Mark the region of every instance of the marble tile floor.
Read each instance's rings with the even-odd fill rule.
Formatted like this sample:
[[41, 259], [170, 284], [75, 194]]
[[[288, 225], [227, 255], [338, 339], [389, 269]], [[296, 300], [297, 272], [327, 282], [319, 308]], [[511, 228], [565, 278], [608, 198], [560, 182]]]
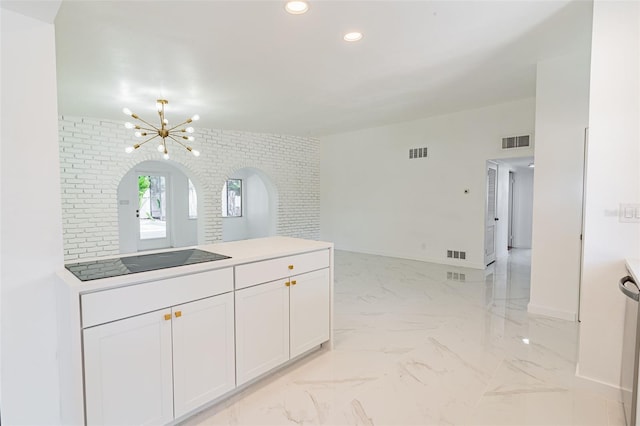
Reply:
[[526, 310], [529, 296], [530, 250], [512, 250], [508, 258], [497, 262], [484, 271], [385, 257], [337, 251], [335, 273], [334, 350], [321, 350], [274, 374], [235, 396], [187, 420], [185, 425], [492, 425], [625, 425], [622, 405], [616, 398], [596, 390], [575, 377], [579, 324], [528, 314]]

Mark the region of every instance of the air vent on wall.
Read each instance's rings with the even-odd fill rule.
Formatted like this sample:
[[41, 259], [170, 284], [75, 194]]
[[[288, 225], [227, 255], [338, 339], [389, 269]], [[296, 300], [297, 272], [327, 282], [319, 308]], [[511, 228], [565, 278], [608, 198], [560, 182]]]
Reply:
[[530, 147], [530, 135], [523, 135], [519, 136], [508, 137], [502, 138], [502, 149], [508, 149], [526, 147]]
[[409, 159], [426, 158], [427, 156], [427, 147], [422, 147], [424, 148], [415, 148], [409, 149]]
[[464, 251], [447, 250], [447, 258], [461, 259], [464, 260], [466, 259], [466, 252]]

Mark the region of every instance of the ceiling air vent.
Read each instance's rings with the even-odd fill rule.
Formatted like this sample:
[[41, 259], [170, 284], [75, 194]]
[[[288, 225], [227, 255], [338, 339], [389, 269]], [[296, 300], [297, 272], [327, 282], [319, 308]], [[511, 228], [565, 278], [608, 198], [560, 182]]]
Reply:
[[502, 138], [502, 149], [508, 149], [526, 147], [530, 147], [530, 135], [524, 135], [520, 136], [507, 137]]
[[409, 159], [426, 158], [427, 156], [427, 147], [423, 147], [425, 148], [415, 148], [409, 149]]

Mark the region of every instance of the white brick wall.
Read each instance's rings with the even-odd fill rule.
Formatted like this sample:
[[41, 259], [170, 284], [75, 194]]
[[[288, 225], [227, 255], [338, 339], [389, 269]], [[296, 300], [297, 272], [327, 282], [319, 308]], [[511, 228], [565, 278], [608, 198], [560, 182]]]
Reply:
[[[314, 239], [319, 239], [320, 212], [319, 177], [319, 143], [317, 139], [291, 136], [196, 128], [193, 147], [202, 153], [198, 159], [171, 141], [169, 149], [171, 160], [188, 168], [200, 183], [204, 193], [198, 193], [198, 202], [203, 204], [204, 214], [204, 244], [221, 241], [222, 227], [219, 197], [225, 180], [237, 170], [246, 167], [261, 169], [276, 184], [279, 200], [277, 222], [277, 235]], [[118, 228], [117, 188], [123, 176], [139, 162], [150, 160], [164, 161], [156, 149], [157, 143], [151, 142], [130, 155], [125, 153], [125, 147], [137, 141], [132, 131], [124, 128], [123, 123], [99, 119], [63, 116], [59, 122], [61, 177], [65, 260], [119, 254]]]

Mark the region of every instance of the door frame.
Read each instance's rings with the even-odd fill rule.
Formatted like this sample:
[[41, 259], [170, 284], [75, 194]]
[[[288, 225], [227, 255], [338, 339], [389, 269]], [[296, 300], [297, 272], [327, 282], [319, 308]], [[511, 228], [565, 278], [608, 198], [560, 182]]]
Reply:
[[[484, 261], [485, 267], [496, 261], [497, 233], [497, 226], [495, 225], [498, 203], [498, 175], [499, 163], [487, 159], [485, 169], [485, 198], [484, 243], [483, 247], [484, 251]], [[489, 217], [489, 180], [488, 175], [490, 169], [495, 169], [495, 186], [494, 213], [492, 220]], [[492, 222], [494, 247], [493, 253], [488, 255], [486, 250], [488, 239], [488, 229], [490, 224]]]
[[509, 170], [508, 175], [508, 198], [509, 196], [508, 205], [508, 221], [507, 244], [507, 249], [510, 250], [513, 246], [514, 234], [513, 236], [514, 226], [514, 186], [516, 177], [516, 173], [512, 170]]

